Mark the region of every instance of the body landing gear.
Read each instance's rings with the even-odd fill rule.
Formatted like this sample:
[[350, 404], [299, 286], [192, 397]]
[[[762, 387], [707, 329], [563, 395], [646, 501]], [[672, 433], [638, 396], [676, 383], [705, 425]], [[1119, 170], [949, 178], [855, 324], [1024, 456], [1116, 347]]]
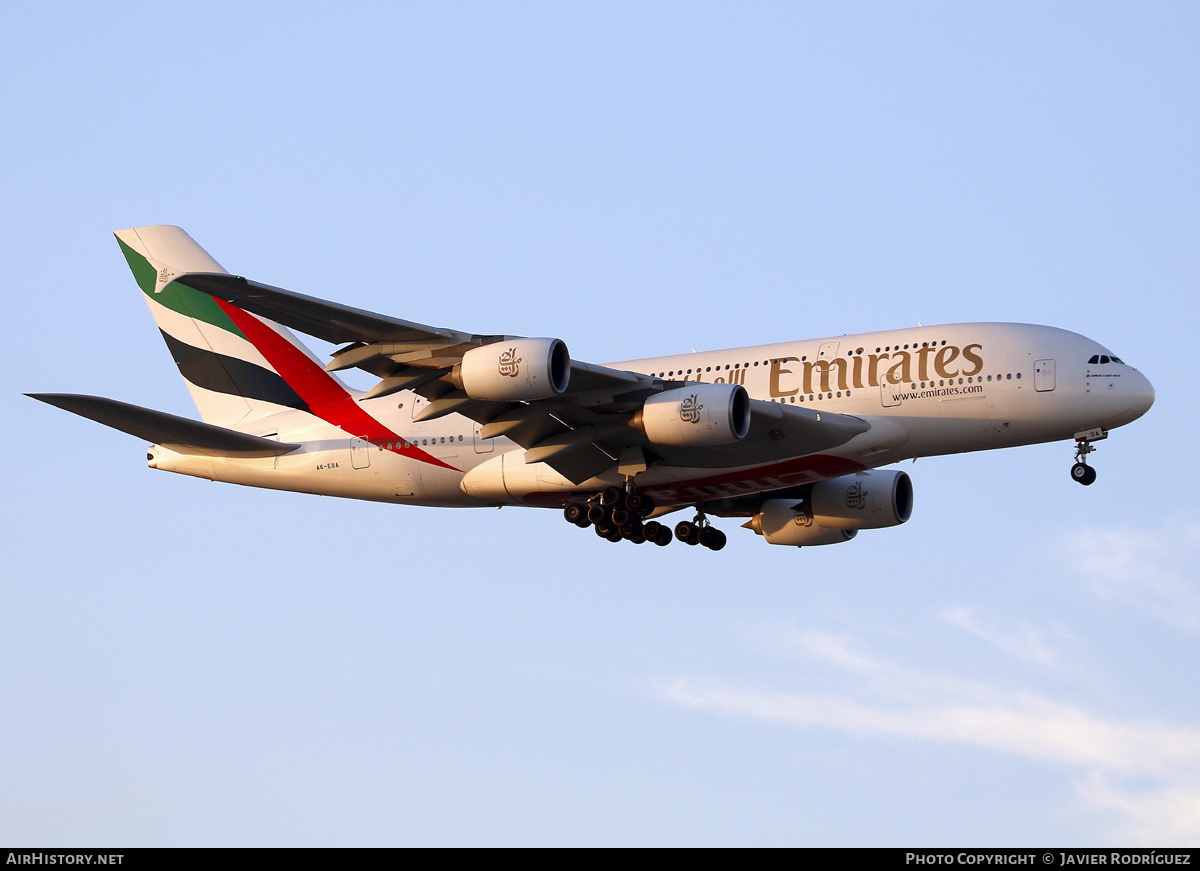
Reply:
[[1075, 439], [1076, 443], [1075, 462], [1071, 469], [1071, 475], [1072, 479], [1087, 487], [1096, 481], [1097, 475], [1096, 470], [1087, 464], [1087, 455], [1097, 450], [1091, 443], [1108, 437], [1104, 429], [1094, 429], [1076, 434]]
[[650, 542], [663, 547], [671, 542], [671, 530], [654, 521], [643, 523], [643, 518], [653, 512], [655, 505], [651, 497], [640, 493], [631, 487], [624, 490], [620, 487], [612, 486], [590, 497], [586, 503], [570, 502], [564, 508], [564, 518], [570, 523], [582, 528], [593, 527], [597, 535], [614, 543], [625, 540], [638, 544]]

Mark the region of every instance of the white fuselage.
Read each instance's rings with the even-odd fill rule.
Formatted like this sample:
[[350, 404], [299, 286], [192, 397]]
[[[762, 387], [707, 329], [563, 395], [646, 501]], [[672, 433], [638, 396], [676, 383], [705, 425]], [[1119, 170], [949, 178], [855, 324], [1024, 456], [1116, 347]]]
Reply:
[[[923, 327], [612, 363], [613, 368], [649, 374], [670, 382], [704, 381], [742, 384], [753, 399], [857, 416], [871, 423], [871, 430], [830, 451], [750, 467], [691, 469], [655, 464], [637, 476], [636, 483], [661, 505], [689, 504], [714, 498], [778, 489], [916, 457], [983, 450], [1073, 438], [1078, 433], [1121, 426], [1144, 414], [1155, 398], [1149, 380], [1091, 339], [1065, 330], [1033, 325], [982, 323]], [[225, 459], [180, 454], [162, 447], [151, 448], [151, 467], [238, 484], [379, 501], [436, 506], [557, 505], [572, 493], [593, 491], [624, 480], [617, 471], [574, 485], [542, 463], [525, 464], [521, 447], [504, 438], [480, 439], [478, 424], [457, 413], [422, 423], [412, 419], [426, 401], [410, 391], [361, 402], [361, 406], [396, 437], [367, 441], [303, 412], [289, 410], [257, 421], [248, 433], [302, 444], [297, 451], [268, 459]], [[428, 456], [433, 462], [397, 452], [401, 444]]]

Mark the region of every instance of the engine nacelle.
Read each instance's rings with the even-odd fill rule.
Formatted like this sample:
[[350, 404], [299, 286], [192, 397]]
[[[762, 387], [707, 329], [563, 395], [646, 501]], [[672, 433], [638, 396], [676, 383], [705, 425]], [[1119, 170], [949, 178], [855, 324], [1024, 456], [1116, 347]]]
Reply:
[[820, 527], [846, 529], [869, 529], [890, 527], [906, 522], [911, 515], [913, 506], [913, 489], [910, 477], [905, 472], [869, 470], [819, 482], [813, 486], [809, 505], [814, 520]]
[[468, 350], [453, 370], [452, 381], [474, 399], [501, 401], [532, 401], [550, 398], [566, 391], [570, 380], [571, 361], [567, 347], [559, 338], [527, 338], [490, 344]]
[[696, 383], [687, 387], [665, 391], [649, 398], [634, 417], [633, 425], [644, 433], [652, 443], [677, 446], [712, 446], [732, 443], [745, 437], [750, 427], [750, 398], [742, 385], [707, 383]]
[[769, 544], [796, 546], [812, 546], [839, 543], [851, 540], [857, 535], [857, 529], [835, 528], [824, 528], [816, 524], [812, 516], [802, 507], [797, 511], [797, 506], [803, 506], [803, 501], [795, 499], [769, 499], [762, 504], [760, 513], [754, 516], [745, 526], [765, 538]]

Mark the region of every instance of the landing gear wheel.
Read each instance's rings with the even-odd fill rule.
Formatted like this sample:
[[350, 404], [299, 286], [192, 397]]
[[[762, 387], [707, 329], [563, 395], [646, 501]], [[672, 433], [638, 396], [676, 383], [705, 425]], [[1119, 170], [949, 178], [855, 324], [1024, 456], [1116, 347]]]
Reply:
[[609, 523], [603, 523], [599, 524], [596, 524], [594, 528], [596, 535], [602, 538], [608, 538], [612, 533], [616, 532], [616, 528]]
[[621, 504], [624, 498], [624, 493], [619, 487], [611, 486], [602, 491], [600, 497], [600, 504], [606, 508], [611, 508]]
[[625, 497], [625, 506], [633, 515], [644, 518], [650, 515], [654, 510], [656, 506], [653, 500], [650, 496], [643, 494], [636, 490], [631, 490]]
[[579, 521], [586, 519], [586, 510], [584, 506], [579, 503], [572, 502], [567, 504], [564, 508], [564, 516], [567, 522], [578, 525]]
[[643, 534], [646, 540], [650, 541], [659, 546], [666, 546], [672, 541], [672, 533], [670, 528], [664, 526], [656, 521], [649, 521], [643, 525]]
[[614, 525], [619, 526], [624, 526], [630, 523], [632, 519], [629, 511], [622, 508], [616, 508], [611, 511], [611, 520]]
[[698, 539], [700, 544], [713, 551], [719, 551], [726, 545], [726, 538], [725, 534], [715, 527], [710, 526], [700, 527]]
[[609, 522], [609, 512], [598, 504], [593, 504], [588, 507], [586, 516], [589, 522], [597, 525]]
[[1096, 480], [1097, 474], [1095, 469], [1082, 462], [1075, 463], [1071, 470], [1071, 474], [1072, 478], [1081, 484], [1087, 486], [1092, 484]]
[[674, 534], [677, 539], [689, 545], [693, 546], [699, 544], [700, 540], [700, 527], [693, 523], [686, 521], [682, 521], [675, 526]]

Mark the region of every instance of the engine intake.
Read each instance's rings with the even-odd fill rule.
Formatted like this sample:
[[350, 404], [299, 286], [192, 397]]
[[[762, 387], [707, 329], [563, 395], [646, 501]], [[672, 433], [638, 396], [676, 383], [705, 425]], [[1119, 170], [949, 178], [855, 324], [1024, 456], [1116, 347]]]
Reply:
[[566, 345], [562, 340], [554, 338], [527, 338], [490, 344], [468, 350], [452, 372], [452, 382], [474, 399], [498, 401], [532, 401], [550, 398], [567, 391], [571, 371], [571, 359]]
[[867, 529], [891, 527], [906, 522], [911, 516], [913, 505], [913, 489], [910, 477], [904, 472], [870, 470], [819, 482], [813, 486], [810, 503], [813, 518], [818, 525], [826, 528]]
[[742, 385], [703, 383], [696, 383], [687, 387], [665, 391], [649, 398], [634, 417], [632, 424], [645, 434], [652, 443], [677, 446], [712, 446], [732, 443], [745, 437], [750, 428], [750, 398]]

